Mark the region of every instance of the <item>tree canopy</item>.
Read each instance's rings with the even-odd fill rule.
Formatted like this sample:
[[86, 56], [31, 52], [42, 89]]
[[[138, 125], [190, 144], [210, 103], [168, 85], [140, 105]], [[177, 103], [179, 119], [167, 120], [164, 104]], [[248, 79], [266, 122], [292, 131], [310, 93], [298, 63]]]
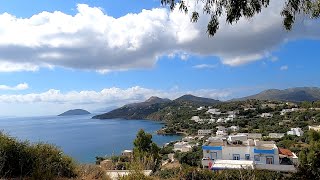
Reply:
[[[267, 8], [270, 4], [270, 0], [200, 0], [194, 0], [198, 3], [203, 3], [203, 14], [210, 15], [210, 19], [207, 26], [207, 32], [209, 36], [214, 36], [219, 28], [219, 18], [222, 16], [226, 16], [226, 22], [230, 24], [236, 23], [238, 21], [242, 18], [251, 18], [255, 15], [261, 12], [263, 8]], [[291, 30], [296, 18], [300, 14], [304, 14], [313, 19], [319, 18], [320, 14], [320, 0], [285, 0], [284, 3], [284, 7], [280, 15], [283, 17], [283, 24], [286, 30]], [[190, 8], [186, 4], [187, 0], [161, 0], [161, 5], [168, 5], [172, 11], [174, 9], [178, 6], [179, 10], [187, 14]], [[191, 22], [197, 22], [200, 17], [200, 13], [196, 10], [191, 13]]]
[[145, 168], [154, 170], [158, 168], [160, 166], [160, 162], [161, 162], [159, 153], [160, 149], [157, 145], [157, 144], [152, 141], [152, 135], [148, 133], [146, 133], [142, 128], [137, 134], [136, 138], [134, 141], [134, 157], [136, 160], [136, 161], [141, 163], [144, 164]]

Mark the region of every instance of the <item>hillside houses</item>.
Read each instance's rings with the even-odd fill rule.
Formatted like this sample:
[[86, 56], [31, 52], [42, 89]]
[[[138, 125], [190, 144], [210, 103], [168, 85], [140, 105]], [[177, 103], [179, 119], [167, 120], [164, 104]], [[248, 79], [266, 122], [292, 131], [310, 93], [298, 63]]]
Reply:
[[273, 116], [273, 114], [271, 113], [263, 113], [259, 116], [263, 118], [272, 118]]
[[206, 113], [208, 114], [217, 115], [221, 115], [220, 109], [209, 109]]
[[289, 113], [294, 112], [299, 110], [299, 108], [293, 108], [289, 109], [283, 109], [280, 113], [280, 115], [286, 115], [284, 114]]
[[298, 136], [298, 137], [303, 136], [304, 133], [301, 128], [291, 128], [291, 130], [287, 132], [287, 135], [291, 135]]

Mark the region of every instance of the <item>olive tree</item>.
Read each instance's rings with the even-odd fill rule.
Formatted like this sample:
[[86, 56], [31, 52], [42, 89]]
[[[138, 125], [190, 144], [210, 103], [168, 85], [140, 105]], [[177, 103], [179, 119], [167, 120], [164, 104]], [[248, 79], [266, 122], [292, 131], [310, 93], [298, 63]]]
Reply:
[[[238, 21], [242, 18], [251, 18], [255, 15], [261, 12], [263, 8], [267, 8], [269, 5], [271, 0], [195, 0], [195, 3], [203, 3], [203, 14], [210, 15], [210, 18], [207, 27], [207, 32], [209, 36], [214, 36], [219, 28], [219, 17], [226, 16], [226, 22], [230, 24], [236, 23]], [[283, 17], [283, 24], [286, 30], [291, 30], [296, 18], [297, 14], [304, 14], [313, 19], [319, 18], [320, 14], [320, 0], [283, 0], [284, 4], [284, 7], [280, 15]], [[161, 0], [161, 4], [168, 6], [172, 10], [178, 6], [179, 10], [187, 14], [190, 8], [186, 4], [187, 0]], [[197, 22], [200, 17], [200, 14], [198, 10], [194, 10], [196, 11], [191, 12], [191, 22]], [[278, 1], [280, 0], [273, 0]]]

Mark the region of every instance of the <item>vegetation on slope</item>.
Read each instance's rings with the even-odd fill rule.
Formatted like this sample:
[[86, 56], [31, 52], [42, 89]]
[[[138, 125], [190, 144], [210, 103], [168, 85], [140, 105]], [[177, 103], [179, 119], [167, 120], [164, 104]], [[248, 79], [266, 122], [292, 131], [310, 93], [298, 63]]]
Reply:
[[302, 87], [298, 88], [293, 88], [282, 90], [274, 89], [270, 89], [262, 92], [255, 95], [250, 96], [238, 99], [239, 100], [257, 99], [258, 100], [268, 100], [285, 101], [296, 102], [311, 101], [309, 102], [320, 100], [320, 88], [312, 87]]
[[20, 178], [29, 177], [33, 179], [53, 179], [59, 177], [71, 178], [76, 176], [76, 166], [73, 160], [69, 157], [63, 154], [63, 152], [55, 146], [43, 143], [31, 144], [27, 141], [20, 142], [14, 138], [10, 137], [6, 134], [0, 133], [0, 178], [14, 178], [12, 177]]
[[146, 101], [145, 102], [129, 104], [117, 109], [107, 113], [99, 115], [92, 117], [95, 119], [111, 119], [115, 118], [130, 119], [142, 119], [161, 120], [165, 120], [166, 117], [162, 115], [158, 117], [156, 113], [162, 111], [160, 110], [171, 108], [183, 106], [188, 106], [211, 105], [219, 103], [220, 103], [220, 101], [212, 99], [193, 96], [191, 95], [185, 95], [173, 101], [167, 99], [163, 99], [156, 97], [152, 97]]

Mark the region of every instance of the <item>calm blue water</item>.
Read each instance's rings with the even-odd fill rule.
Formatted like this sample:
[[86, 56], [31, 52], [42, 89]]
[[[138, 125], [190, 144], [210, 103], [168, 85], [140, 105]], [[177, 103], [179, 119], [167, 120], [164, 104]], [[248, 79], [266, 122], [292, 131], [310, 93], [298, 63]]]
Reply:
[[8, 118], [0, 118], [0, 130], [2, 130], [6, 133], [21, 140], [29, 140], [32, 142], [45, 142], [57, 145], [67, 154], [73, 157], [78, 161], [84, 163], [90, 163], [95, 161], [95, 157], [115, 154], [119, 154], [123, 149], [132, 149], [133, 145], [133, 141], [139, 129], [143, 129], [153, 135], [153, 139], [157, 144], [161, 146], [165, 143], [182, 138], [178, 136], [166, 136], [156, 135], [155, 131], [161, 128], [164, 125], [158, 122], [142, 120], [123, 120], [119, 119], [105, 120], [101, 120], [91, 119], [91, 116], [86, 115], [84, 116], [70, 116], [66, 117], [50, 116], [46, 117]]

